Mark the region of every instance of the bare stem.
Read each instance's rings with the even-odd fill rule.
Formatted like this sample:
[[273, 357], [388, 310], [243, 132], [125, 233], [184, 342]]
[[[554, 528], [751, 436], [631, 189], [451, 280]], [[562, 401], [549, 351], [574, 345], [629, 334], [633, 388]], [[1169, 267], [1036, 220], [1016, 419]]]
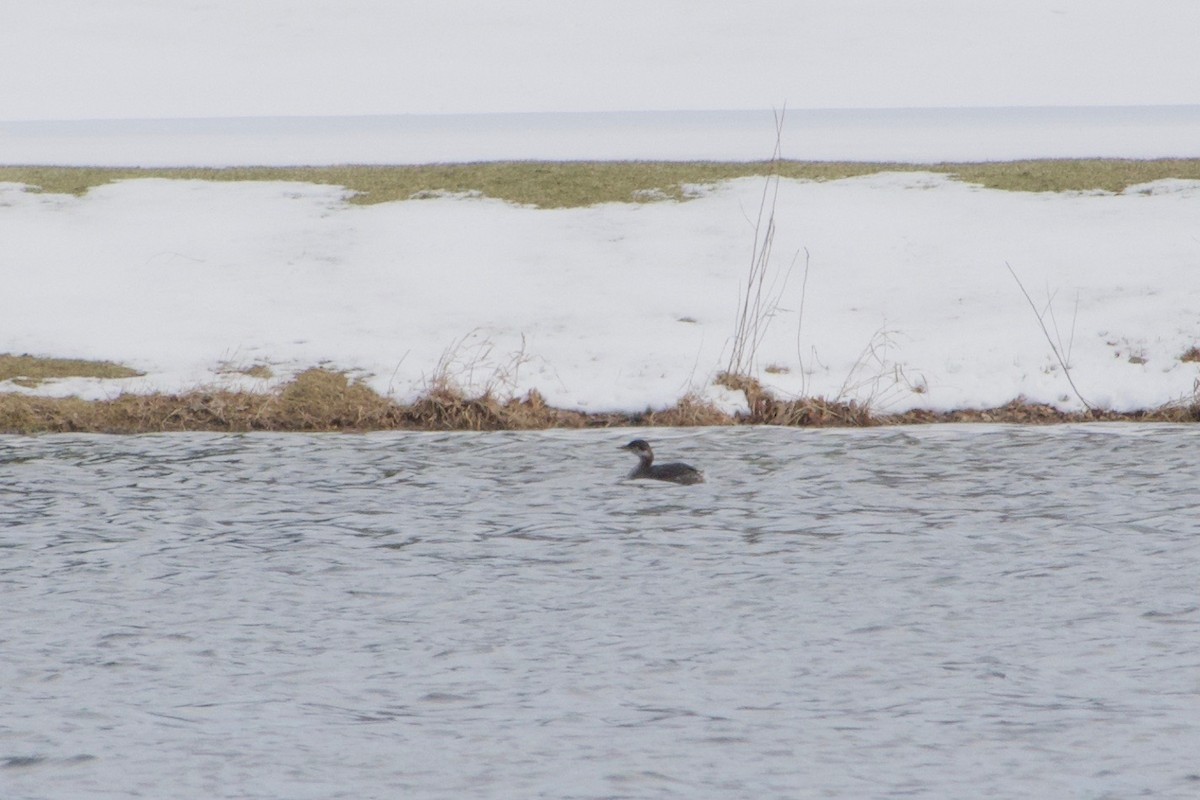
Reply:
[[745, 289], [739, 296], [739, 305], [731, 353], [726, 371], [732, 374], [745, 374], [752, 370], [757, 350], [765, 336], [766, 328], [778, 302], [774, 280], [768, 285], [769, 267], [776, 228], [775, 213], [780, 181], [779, 174], [785, 109], [775, 113], [776, 140], [770, 164], [771, 168], [764, 185], [754, 229], [754, 239]]
[[803, 251], [805, 256], [804, 267], [801, 285], [799, 302], [796, 339], [797, 343], [797, 356], [800, 370], [801, 386], [801, 395], [807, 394], [807, 376], [805, 372], [804, 361], [801, 345], [801, 340], [803, 327], [806, 290], [810, 267], [810, 253], [806, 247]]
[[1046, 326], [1044, 319], [1045, 312], [1039, 312], [1037, 306], [1010, 264], [1005, 262], [1006, 267], [1014, 279], [1038, 320], [1039, 325], [1048, 344], [1055, 356], [1072, 390], [1081, 403], [1090, 411], [1095, 411], [1094, 407], [1082, 396], [1072, 378], [1070, 368], [1067, 363]]

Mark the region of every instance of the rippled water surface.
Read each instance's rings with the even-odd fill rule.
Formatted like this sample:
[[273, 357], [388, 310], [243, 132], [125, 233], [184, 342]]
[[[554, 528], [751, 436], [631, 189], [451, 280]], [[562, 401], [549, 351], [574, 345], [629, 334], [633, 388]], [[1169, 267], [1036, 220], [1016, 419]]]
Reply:
[[0, 438], [0, 796], [7, 798], [531, 798], [1040, 797], [1055, 798], [1200, 797], [1200, 427], [958, 427], [832, 431], [742, 429], [641, 431], [665, 457], [704, 467], [709, 482], [691, 487], [618, 480], [632, 465], [625, 432]]

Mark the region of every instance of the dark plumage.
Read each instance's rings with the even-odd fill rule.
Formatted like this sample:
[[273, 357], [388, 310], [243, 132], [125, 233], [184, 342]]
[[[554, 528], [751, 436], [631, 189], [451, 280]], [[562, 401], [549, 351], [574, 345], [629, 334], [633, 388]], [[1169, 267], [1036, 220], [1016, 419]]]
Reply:
[[659, 465], [653, 465], [654, 455], [649, 443], [644, 440], [637, 439], [622, 447], [637, 454], [639, 458], [639, 465], [628, 475], [628, 479], [652, 479], [684, 484], [694, 484], [704, 482], [704, 477], [702, 472], [686, 464], [680, 463], [671, 463]]

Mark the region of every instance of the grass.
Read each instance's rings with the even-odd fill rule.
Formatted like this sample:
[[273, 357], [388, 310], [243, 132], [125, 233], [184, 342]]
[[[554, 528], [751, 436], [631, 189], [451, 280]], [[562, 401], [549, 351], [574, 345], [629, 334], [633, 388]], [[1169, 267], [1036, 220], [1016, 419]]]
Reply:
[[87, 433], [121, 434], [194, 431], [235, 432], [263, 431], [292, 432], [393, 430], [517, 430], [651, 426], [776, 425], [806, 427], [857, 427], [958, 422], [1043, 424], [1094, 421], [1200, 422], [1200, 396], [1145, 412], [1119, 413], [1101, 411], [1067, 412], [1017, 399], [999, 408], [947, 412], [913, 411], [895, 415], [873, 415], [868, 407], [816, 398], [778, 399], [751, 378], [725, 375], [720, 379], [724, 386], [746, 393], [750, 413], [731, 416], [695, 395], [686, 396], [673, 407], [636, 413], [588, 413], [552, 408], [536, 390], [520, 398], [501, 399], [488, 393], [470, 398], [444, 385], [435, 386], [408, 406], [396, 403], [341, 372], [314, 367], [271, 393], [203, 389], [180, 394], [122, 395], [101, 402], [13, 393], [0, 393], [0, 434]]
[[76, 377], [110, 379], [138, 377], [144, 374], [128, 367], [108, 361], [93, 361], [77, 359], [55, 358], [44, 358], [27, 355], [0, 354], [0, 381], [11, 381], [16, 384], [28, 388], [34, 388], [48, 380]]
[[95, 187], [116, 181], [140, 178], [193, 179], [215, 181], [293, 181], [342, 186], [353, 192], [351, 203], [372, 204], [449, 193], [470, 193], [543, 208], [578, 207], [607, 202], [686, 201], [693, 194], [689, 188], [741, 177], [764, 176], [777, 172], [779, 177], [823, 181], [888, 171], [930, 171], [950, 174], [963, 181], [1010, 191], [1119, 191], [1136, 184], [1164, 178], [1200, 179], [1200, 159], [1122, 160], [1118, 158], [974, 163], [915, 164], [850, 162], [498, 162], [404, 166], [273, 167], [227, 168], [178, 168], [0, 167], [0, 182], [24, 183], [42, 192], [80, 195]]
[[268, 380], [274, 377], [274, 371], [266, 364], [258, 363], [247, 365], [237, 365], [227, 362], [221, 365], [217, 373], [229, 375], [238, 374], [262, 380]]
[[[272, 393], [202, 389], [180, 394], [121, 395], [111, 400], [87, 401], [75, 397], [55, 398], [0, 392], [0, 433], [28, 434], [57, 432], [132, 433], [183, 431], [249, 432], [253, 431], [475, 430], [536, 429], [555, 427], [602, 427], [635, 424], [641, 415], [601, 414], [588, 415], [550, 408], [536, 391], [521, 399], [500, 400], [488, 395], [471, 398], [445, 388], [436, 388], [407, 407], [383, 397], [362, 382], [350, 380], [344, 373], [320, 368], [308, 369]], [[674, 419], [656, 424], [683, 424]]]

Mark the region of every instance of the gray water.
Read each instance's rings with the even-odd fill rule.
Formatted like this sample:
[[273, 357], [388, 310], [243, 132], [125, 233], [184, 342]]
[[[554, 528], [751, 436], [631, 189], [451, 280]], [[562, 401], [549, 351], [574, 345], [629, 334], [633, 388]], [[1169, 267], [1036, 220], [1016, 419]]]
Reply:
[[0, 798], [860, 798], [929, 797], [1111, 798], [1200, 797], [1200, 428], [1160, 426], [1017, 428], [975, 426], [843, 431], [740, 429], [641, 431], [667, 460], [682, 459], [706, 469], [708, 483], [691, 487], [619, 480], [633, 464], [623, 445], [631, 432], [0, 438]]

